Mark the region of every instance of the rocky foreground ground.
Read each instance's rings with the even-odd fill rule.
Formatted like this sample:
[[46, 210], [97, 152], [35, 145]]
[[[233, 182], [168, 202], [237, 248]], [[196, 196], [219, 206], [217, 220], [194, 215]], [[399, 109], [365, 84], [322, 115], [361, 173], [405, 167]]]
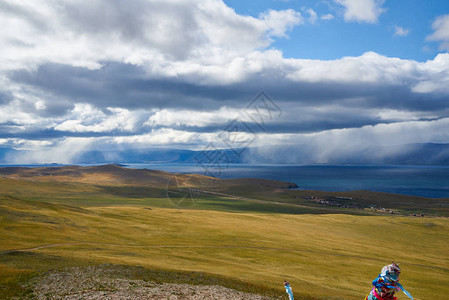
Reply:
[[227, 288], [220, 286], [156, 283], [151, 281], [126, 279], [118, 277], [106, 267], [94, 267], [79, 267], [73, 268], [63, 271], [57, 271], [49, 272], [35, 279], [30, 285], [30, 290], [32, 290], [34, 299], [168, 299], [172, 300], [179, 299], [193, 299], [198, 300], [202, 299], [215, 300], [221, 299], [232, 300], [242, 299], [249, 300], [264, 300], [269, 298], [258, 295], [246, 293]]

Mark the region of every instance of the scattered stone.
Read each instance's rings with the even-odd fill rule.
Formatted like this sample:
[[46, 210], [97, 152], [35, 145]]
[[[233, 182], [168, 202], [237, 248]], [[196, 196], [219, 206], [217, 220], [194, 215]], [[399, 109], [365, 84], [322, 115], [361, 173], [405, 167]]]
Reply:
[[84, 299], [88, 300], [101, 299], [120, 300], [129, 299], [156, 299], [179, 300], [255, 300], [269, 300], [270, 298], [238, 291], [220, 286], [158, 283], [148, 281], [120, 278], [105, 264], [100, 266], [80, 267], [72, 268], [65, 271], [58, 271], [48, 272], [37, 278], [31, 283], [29, 288], [33, 291], [34, 299]]

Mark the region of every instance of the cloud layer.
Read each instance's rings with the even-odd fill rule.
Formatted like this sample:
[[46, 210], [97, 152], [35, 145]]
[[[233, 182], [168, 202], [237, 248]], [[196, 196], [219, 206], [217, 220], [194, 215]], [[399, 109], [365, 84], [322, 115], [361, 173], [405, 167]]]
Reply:
[[[7, 0], [0, 3], [0, 27], [9, 29], [0, 31], [0, 147], [33, 150], [33, 155], [28, 157], [11, 157], [11, 162], [68, 162], [82, 150], [158, 147], [200, 149], [212, 143], [220, 147], [227, 147], [221, 136], [224, 129], [236, 118], [248, 125], [247, 138], [258, 135], [251, 145], [264, 149], [294, 148], [304, 144], [313, 145], [314, 162], [325, 162], [331, 153], [350, 153], [350, 147], [374, 144], [429, 142], [449, 143], [446, 127], [449, 116], [449, 53], [440, 53], [432, 60], [421, 62], [384, 56], [374, 52], [332, 60], [289, 59], [272, 46], [277, 39], [285, 39], [295, 27], [317, 22], [331, 22], [335, 16], [330, 14], [319, 17], [313, 9], [303, 9], [304, 16], [296, 10], [267, 10], [256, 17], [240, 15], [220, 0], [151, 1], [137, 0], [122, 2], [76, 0], [59, 3], [41, 0], [16, 2]], [[344, 19], [349, 22], [375, 23], [384, 11], [383, 1], [368, 0], [364, 1], [336, 0], [343, 8]], [[283, 113], [281, 117], [268, 119], [262, 128], [245, 113], [245, 108], [260, 90], [266, 90]], [[448, 49], [448, 14], [435, 19], [429, 41], [440, 41], [442, 50]], [[396, 35], [406, 35], [406, 30], [397, 26]]]

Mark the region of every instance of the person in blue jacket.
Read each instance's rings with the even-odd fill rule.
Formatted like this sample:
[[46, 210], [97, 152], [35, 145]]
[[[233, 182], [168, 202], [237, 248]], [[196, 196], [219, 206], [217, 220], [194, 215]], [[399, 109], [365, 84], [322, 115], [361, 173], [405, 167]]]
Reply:
[[365, 300], [396, 300], [395, 292], [402, 290], [409, 298], [413, 300], [413, 298], [409, 292], [405, 290], [399, 282], [399, 277], [401, 270], [396, 263], [392, 262], [392, 264], [384, 266], [376, 279], [374, 279], [372, 283], [373, 287], [371, 291], [365, 298]]
[[284, 281], [284, 286], [289, 297], [289, 300], [294, 300], [292, 290], [290, 286], [289, 287], [289, 282], [285, 280]]

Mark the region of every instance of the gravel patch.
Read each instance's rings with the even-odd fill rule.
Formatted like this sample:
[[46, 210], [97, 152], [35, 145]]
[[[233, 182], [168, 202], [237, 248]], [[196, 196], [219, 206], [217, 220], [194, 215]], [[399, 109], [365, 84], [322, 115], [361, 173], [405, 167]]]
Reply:
[[269, 300], [270, 298], [238, 291], [220, 286], [158, 283], [142, 280], [135, 280], [123, 278], [119, 278], [117, 274], [106, 268], [90, 266], [92, 267], [78, 267], [69, 269], [65, 271], [52, 272], [48, 272], [34, 280], [30, 285], [30, 289], [33, 291], [34, 299], [107, 299], [115, 300], [122, 299], [161, 299], [178, 300], [185, 299], [200, 300], [204, 299], [211, 300], [244, 300]]

